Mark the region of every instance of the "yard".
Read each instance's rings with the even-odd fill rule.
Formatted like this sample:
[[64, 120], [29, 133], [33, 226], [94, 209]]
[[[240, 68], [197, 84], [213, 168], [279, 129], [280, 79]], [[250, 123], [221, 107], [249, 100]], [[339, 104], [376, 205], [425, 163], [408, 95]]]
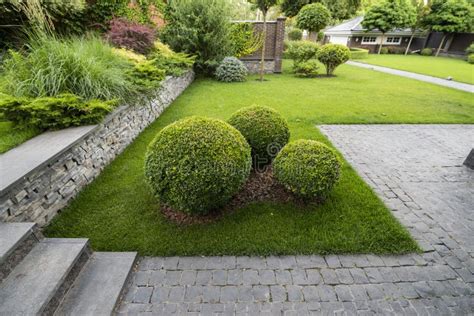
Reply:
[[292, 140], [304, 138], [328, 142], [316, 128], [316, 124], [372, 123], [474, 123], [474, 101], [471, 94], [407, 79], [348, 66], [339, 67], [336, 78], [298, 79], [288, 72], [290, 65], [287, 61], [284, 74], [268, 76], [269, 82], [259, 83], [251, 76], [246, 83], [224, 84], [211, 79], [198, 79], [156, 122], [149, 126], [125, 152], [121, 155], [59, 215], [45, 231], [48, 237], [89, 237], [95, 250], [120, 251], [138, 251], [142, 255], [239, 255], [357, 253], [401, 253], [417, 251], [417, 245], [407, 232], [394, 218], [374, 193], [346, 162], [343, 167], [341, 179], [325, 204], [301, 208], [290, 204], [255, 203], [228, 214], [215, 223], [189, 226], [178, 226], [165, 219], [159, 211], [160, 207], [146, 184], [143, 170], [145, 153], [148, 145], [158, 131], [170, 123], [187, 116], [198, 115], [226, 119], [237, 109], [256, 103], [272, 107], [280, 112], [289, 122]]
[[424, 56], [416, 55], [383, 55], [369, 54], [368, 59], [356, 60], [360, 62], [402, 70], [441, 78], [445, 79], [451, 76], [455, 82], [456, 81], [472, 84], [474, 84], [474, 65], [468, 63], [464, 60], [460, 59], [443, 57]]

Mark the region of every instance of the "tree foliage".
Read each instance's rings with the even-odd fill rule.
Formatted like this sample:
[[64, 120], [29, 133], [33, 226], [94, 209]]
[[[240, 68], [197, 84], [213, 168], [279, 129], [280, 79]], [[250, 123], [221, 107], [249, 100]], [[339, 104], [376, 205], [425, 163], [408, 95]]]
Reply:
[[362, 24], [365, 29], [370, 30], [378, 30], [384, 33], [391, 31], [398, 28], [404, 28], [413, 24], [416, 17], [413, 7], [408, 4], [405, 0], [395, 0], [393, 1], [387, 0], [372, 6], [365, 15]]
[[303, 7], [298, 14], [296, 23], [298, 28], [307, 30], [311, 32], [318, 32], [329, 24], [331, 19], [331, 13], [323, 4], [319, 3], [312, 3], [314, 4], [309, 4]]
[[231, 39], [231, 24], [230, 11], [227, 3], [223, 0], [175, 0], [169, 3], [165, 12], [166, 25], [162, 30], [161, 35], [161, 39], [171, 47], [175, 51], [196, 55], [196, 62], [195, 67], [198, 72], [209, 74], [213, 73], [215, 69], [225, 56], [231, 55], [233, 49]]
[[431, 5], [429, 13], [424, 20], [424, 24], [432, 30], [438, 32], [448, 33], [463, 32], [471, 32], [473, 25], [473, 7], [464, 0], [434, 0]]
[[297, 16], [301, 9], [306, 5], [313, 3], [321, 3], [325, 5], [329, 10], [333, 19], [336, 20], [342, 20], [353, 16], [360, 7], [361, 3], [361, 0], [283, 0], [281, 3], [281, 8], [285, 15], [289, 17]]

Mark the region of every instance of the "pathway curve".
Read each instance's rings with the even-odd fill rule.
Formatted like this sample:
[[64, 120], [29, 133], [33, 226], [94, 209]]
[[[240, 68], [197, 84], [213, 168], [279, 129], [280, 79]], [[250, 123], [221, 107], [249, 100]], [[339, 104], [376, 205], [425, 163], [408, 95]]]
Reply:
[[474, 85], [449, 80], [426, 75], [419, 74], [401, 70], [380, 66], [353, 61], [348, 61], [347, 64], [363, 68], [370, 69], [381, 72], [388, 73], [394, 75], [405, 77], [422, 81], [455, 89], [464, 91], [474, 93]]
[[355, 255], [252, 257], [171, 257], [143, 258], [139, 265], [119, 310], [119, 314], [194, 314], [205, 315], [228, 314], [248, 315], [261, 314], [284, 315], [327, 314], [381, 314], [462, 315], [474, 313], [474, 172], [461, 164], [474, 144], [474, 125], [338, 125], [319, 127], [390, 208], [392, 212], [420, 243], [424, 253], [398, 256]]

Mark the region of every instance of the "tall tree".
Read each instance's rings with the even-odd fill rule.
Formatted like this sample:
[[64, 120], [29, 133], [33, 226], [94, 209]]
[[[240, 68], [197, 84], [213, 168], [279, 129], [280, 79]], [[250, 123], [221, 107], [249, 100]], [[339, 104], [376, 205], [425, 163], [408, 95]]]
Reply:
[[413, 25], [410, 25], [411, 29], [411, 34], [409, 42], [406, 49], [405, 54], [406, 55], [408, 54], [414, 37], [416, 32], [422, 30], [424, 27], [424, 20], [428, 12], [428, 7], [425, 3], [425, 0], [411, 0], [412, 5], [414, 8], [416, 13], [416, 17], [413, 21]]
[[364, 18], [362, 24], [365, 29], [369, 31], [375, 30], [379, 30], [382, 34], [381, 42], [379, 43], [378, 54], [380, 54], [382, 48], [386, 33], [394, 30], [398, 28], [404, 28], [412, 25], [415, 18], [414, 8], [408, 4], [407, 0], [387, 0], [380, 3], [378, 3], [370, 7]]
[[[298, 28], [310, 31], [310, 38], [317, 40], [317, 33], [322, 29], [327, 26], [331, 19], [331, 13], [323, 4], [319, 3], [315, 3], [306, 5], [302, 8], [297, 16], [296, 24]], [[316, 33], [316, 37], [312, 36]]]
[[443, 33], [443, 36], [436, 53], [436, 56], [438, 56], [445, 41], [448, 35], [459, 32], [470, 32], [473, 27], [473, 6], [464, 0], [434, 0], [430, 7], [430, 11], [424, 20], [425, 25], [430, 28], [430, 30]]
[[267, 14], [270, 8], [276, 5], [278, 1], [279, 0], [250, 0], [250, 2], [254, 4], [256, 8], [260, 10], [262, 12], [263, 20], [263, 30], [262, 34], [263, 40], [261, 51], [260, 77], [260, 81], [264, 81], [265, 63], [266, 40], [267, 26]]

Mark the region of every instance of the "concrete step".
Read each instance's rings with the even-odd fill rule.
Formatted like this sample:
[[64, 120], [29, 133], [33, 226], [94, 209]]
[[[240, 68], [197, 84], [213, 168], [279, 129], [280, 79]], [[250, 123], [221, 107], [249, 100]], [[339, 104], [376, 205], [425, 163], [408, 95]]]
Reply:
[[38, 243], [29, 253], [13, 270], [5, 280], [0, 285], [0, 315], [21, 315], [52, 314], [56, 309], [60, 301], [75, 279], [89, 256], [88, 239], [53, 239], [45, 239]]
[[55, 315], [111, 315], [119, 301], [122, 292], [133, 267], [137, 256], [136, 252], [118, 253], [96, 252], [91, 257], [64, 298], [56, 312]]
[[34, 223], [0, 223], [0, 282], [8, 276], [8, 275], [15, 267], [30, 251], [39, 240], [34, 231], [36, 224]]

